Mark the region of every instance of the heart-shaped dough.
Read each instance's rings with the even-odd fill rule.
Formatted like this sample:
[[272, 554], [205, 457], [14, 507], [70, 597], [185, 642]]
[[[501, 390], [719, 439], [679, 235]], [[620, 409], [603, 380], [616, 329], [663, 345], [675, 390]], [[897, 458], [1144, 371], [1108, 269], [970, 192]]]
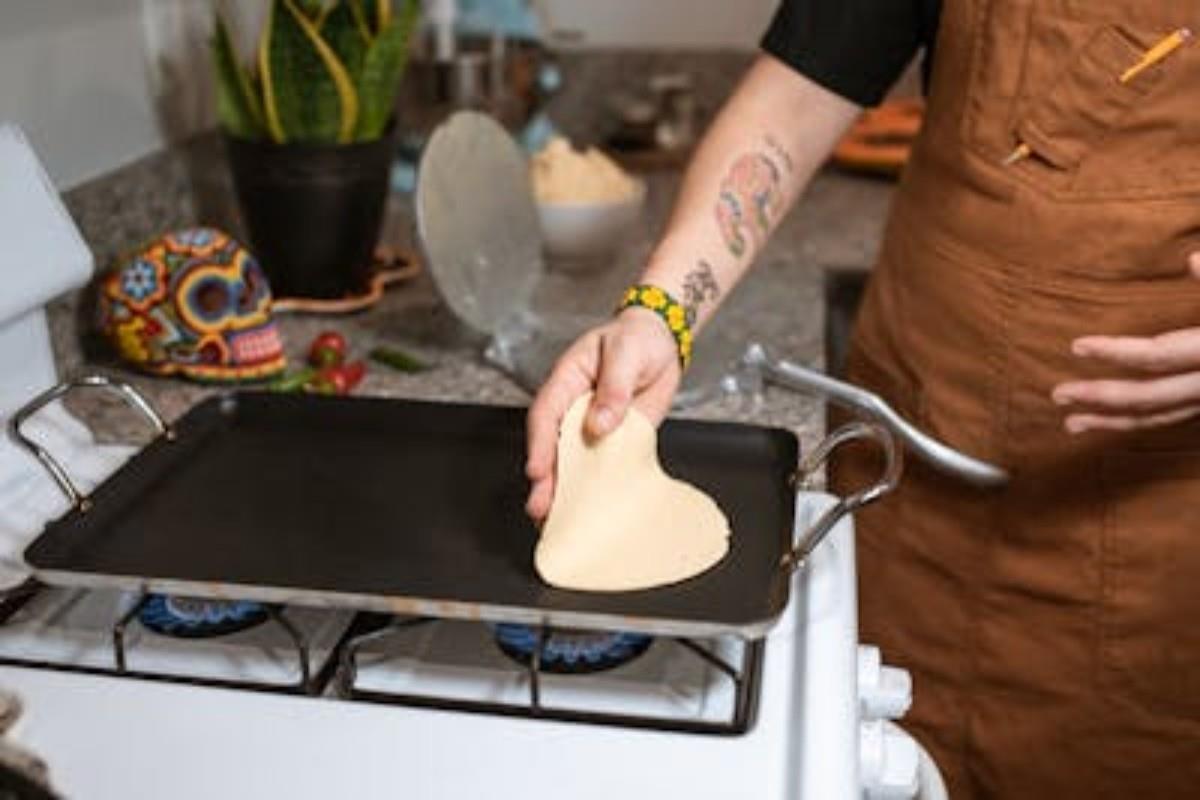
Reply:
[[728, 520], [710, 496], [691, 485], [666, 475], [658, 460], [656, 428], [639, 412], [631, 408], [619, 428], [595, 442], [585, 435], [584, 422], [592, 395], [577, 399], [564, 418], [558, 442], [556, 493], [535, 552], [535, 567], [544, 581], [559, 588], [606, 592], [645, 589], [683, 581], [705, 571], [721, 560], [728, 550], [730, 531]]

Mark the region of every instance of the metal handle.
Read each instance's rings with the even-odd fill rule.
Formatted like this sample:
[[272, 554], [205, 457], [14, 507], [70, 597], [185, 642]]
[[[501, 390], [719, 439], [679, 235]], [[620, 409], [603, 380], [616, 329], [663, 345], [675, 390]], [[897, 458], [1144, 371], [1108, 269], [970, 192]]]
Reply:
[[798, 487], [802, 487], [818, 473], [833, 452], [842, 445], [853, 441], [868, 440], [876, 442], [883, 450], [884, 466], [882, 475], [876, 482], [865, 488], [838, 500], [836, 504], [828, 508], [799, 538], [793, 547], [782, 559], [782, 566], [789, 571], [795, 571], [843, 518], [861, 508], [874, 502], [895, 489], [900, 480], [903, 464], [903, 452], [892, 433], [881, 425], [867, 422], [855, 422], [839, 428], [822, 441], [803, 461], [796, 473]]
[[80, 388], [100, 388], [117, 393], [130, 405], [149, 419], [159, 435], [169, 440], [174, 440], [174, 433], [161, 416], [139, 392], [130, 384], [97, 374], [78, 377], [61, 383], [38, 395], [14, 413], [8, 422], [8, 432], [11, 438], [35, 456], [53, 478], [73, 506], [83, 513], [90, 509], [90, 501], [74, 484], [65, 470], [49, 452], [22, 432], [21, 427], [31, 416], [49, 404]]
[[749, 347], [742, 359], [742, 366], [753, 370], [772, 383], [794, 390], [811, 392], [827, 397], [833, 402], [858, 411], [883, 425], [896, 434], [915, 455], [938, 470], [976, 486], [986, 488], [1004, 486], [1010, 478], [1004, 469], [965, 454], [925, 434], [902, 417], [882, 398], [871, 392], [835, 379], [815, 370], [782, 360], [772, 361], [762, 346], [755, 344]]

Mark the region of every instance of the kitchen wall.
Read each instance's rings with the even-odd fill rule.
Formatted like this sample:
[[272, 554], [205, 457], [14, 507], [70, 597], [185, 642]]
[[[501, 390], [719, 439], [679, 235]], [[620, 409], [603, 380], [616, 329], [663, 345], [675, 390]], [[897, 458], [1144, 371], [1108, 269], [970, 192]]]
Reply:
[[211, 8], [206, 0], [5, 0], [0, 7], [0, 120], [18, 123], [26, 132], [58, 187], [67, 188], [117, 167], [212, 124], [205, 48]]
[[554, 41], [562, 44], [587, 48], [628, 47], [747, 49], [755, 47], [780, 0], [534, 0], [540, 5]]
[[[210, 0], [1, 0], [0, 5], [0, 120], [18, 123], [24, 129], [60, 189], [70, 188], [213, 125], [207, 39], [213, 9]], [[688, 49], [748, 49], [754, 47], [778, 0], [537, 0], [557, 47], [584, 49], [637, 48]], [[221, 0], [252, 20], [261, 9], [261, 0]]]

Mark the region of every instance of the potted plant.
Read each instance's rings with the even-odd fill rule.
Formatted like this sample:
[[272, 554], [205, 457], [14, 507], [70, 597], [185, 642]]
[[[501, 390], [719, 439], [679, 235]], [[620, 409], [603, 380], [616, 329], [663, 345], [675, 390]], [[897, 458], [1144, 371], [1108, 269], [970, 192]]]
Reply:
[[270, 0], [251, 66], [239, 59], [227, 20], [217, 12], [213, 41], [218, 115], [225, 137], [235, 187], [248, 237], [278, 296], [338, 297], [365, 289], [383, 219], [395, 146], [393, 108], [419, 12], [419, 0], [354, 0]]

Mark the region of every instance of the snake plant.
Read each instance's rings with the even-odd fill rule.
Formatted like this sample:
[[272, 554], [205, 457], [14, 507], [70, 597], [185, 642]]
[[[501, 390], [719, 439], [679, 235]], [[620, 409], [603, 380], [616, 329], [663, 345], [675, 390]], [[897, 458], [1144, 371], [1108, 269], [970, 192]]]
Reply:
[[419, 15], [419, 0], [398, 0], [399, 10], [393, 8], [393, 0], [270, 0], [252, 66], [244, 65], [238, 57], [227, 22], [217, 12], [212, 45], [216, 73], [218, 118], [225, 130], [239, 138], [304, 143], [344, 143], [376, 139], [384, 133], [407, 60], [411, 38]]

